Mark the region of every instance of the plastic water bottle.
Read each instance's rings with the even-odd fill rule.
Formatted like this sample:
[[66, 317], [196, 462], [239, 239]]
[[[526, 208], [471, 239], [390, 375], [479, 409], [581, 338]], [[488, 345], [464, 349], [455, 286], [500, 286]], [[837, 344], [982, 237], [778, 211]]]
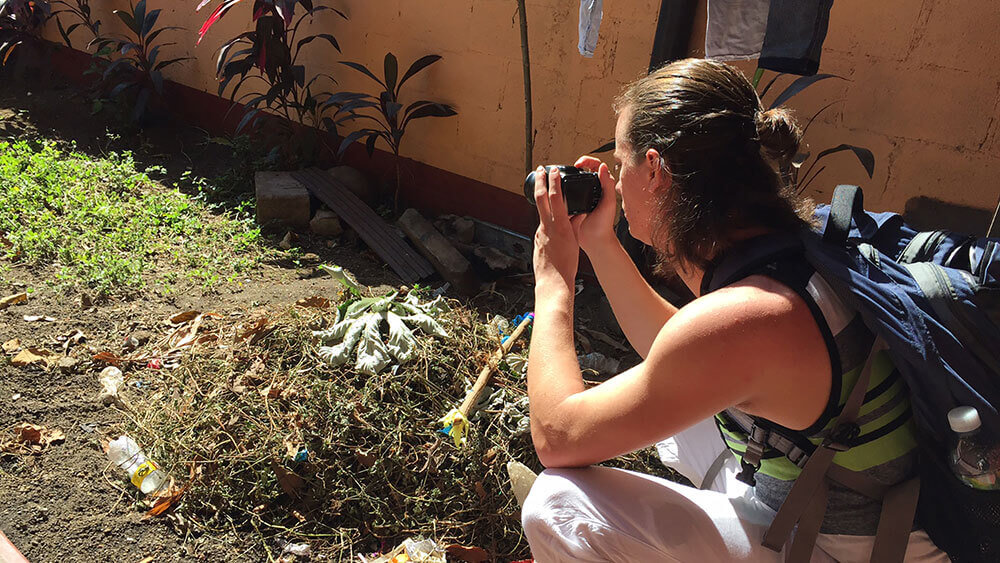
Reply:
[[990, 490], [1000, 489], [1000, 483], [997, 478], [1000, 469], [998, 445], [992, 442], [981, 430], [981, 423], [978, 412], [974, 407], [963, 407], [953, 408], [948, 414], [949, 425], [955, 434], [949, 461], [953, 472], [963, 483], [975, 489]]
[[145, 494], [152, 493], [165, 485], [167, 477], [152, 460], [148, 460], [134, 440], [127, 436], [122, 436], [109, 443], [108, 455], [112, 462], [124, 470], [129, 476], [131, 482]]

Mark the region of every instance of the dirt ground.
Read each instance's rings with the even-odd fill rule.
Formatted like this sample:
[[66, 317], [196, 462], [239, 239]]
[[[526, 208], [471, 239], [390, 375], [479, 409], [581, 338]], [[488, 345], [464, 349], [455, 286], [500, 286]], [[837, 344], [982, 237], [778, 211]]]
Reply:
[[[179, 311], [209, 310], [223, 313], [271, 305], [286, 305], [305, 297], [334, 294], [339, 286], [329, 278], [314, 276], [308, 264], [275, 261], [249, 274], [240, 287], [226, 286], [208, 293], [195, 286], [180, 286], [167, 298], [147, 292], [131, 299], [104, 299], [91, 304], [85, 291], [55, 289], [50, 282], [53, 272], [15, 267], [0, 275], [0, 297], [33, 288], [29, 302], [0, 311], [0, 343], [16, 338], [25, 346], [62, 349], [56, 337], [80, 330], [87, 340], [68, 349], [78, 363], [68, 370], [21, 369], [0, 361], [0, 431], [24, 421], [62, 430], [67, 438], [36, 456], [0, 456], [0, 528], [32, 562], [103, 561], [139, 561], [151, 556], [157, 561], [266, 561], [263, 553], [242, 551], [240, 539], [231, 534], [204, 536], [183, 535], [163, 519], [145, 519], [125, 481], [102, 452], [98, 442], [121, 415], [97, 403], [97, 367], [88, 360], [95, 351], [121, 352], [124, 339], [141, 331], [158, 331], [164, 319]], [[0, 139], [44, 138], [76, 143], [77, 150], [97, 155], [129, 146], [140, 165], [164, 165], [169, 177], [186, 168], [208, 178], [222, 170], [232, 158], [225, 147], [199, 146], [206, 133], [184, 125], [159, 126], [139, 135], [109, 136], [107, 123], [99, 116], [90, 116], [90, 103], [75, 88], [48, 79], [0, 81]], [[364, 285], [388, 289], [402, 282], [368, 249], [348, 237], [332, 248], [324, 241], [303, 236], [300, 243], [304, 252], [316, 253], [318, 262], [344, 266]], [[513, 316], [531, 308], [530, 278], [500, 280], [469, 302], [481, 312]], [[577, 302], [580, 321], [600, 330], [614, 333], [602, 308], [600, 288], [588, 287]], [[618, 355], [627, 364], [639, 361], [595, 343], [595, 349]], [[27, 322], [24, 316], [48, 316], [56, 320]]]

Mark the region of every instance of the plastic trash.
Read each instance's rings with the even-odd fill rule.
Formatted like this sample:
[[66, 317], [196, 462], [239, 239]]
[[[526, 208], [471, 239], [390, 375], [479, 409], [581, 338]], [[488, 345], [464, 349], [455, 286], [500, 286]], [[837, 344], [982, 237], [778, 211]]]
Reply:
[[114, 366], [107, 366], [100, 374], [99, 379], [102, 389], [98, 397], [98, 401], [105, 405], [109, 405], [113, 403], [119, 403], [119, 390], [124, 383], [124, 379], [123, 374], [120, 369]]
[[952, 409], [948, 414], [948, 422], [954, 434], [949, 462], [953, 472], [964, 484], [975, 489], [990, 490], [1000, 489], [998, 474], [1000, 470], [1000, 446], [992, 442], [981, 430], [981, 423], [978, 411], [972, 407], [963, 406]]
[[306, 558], [311, 556], [311, 548], [309, 544], [305, 543], [293, 543], [289, 542], [283, 547], [282, 555], [292, 555], [298, 557], [304, 557]]
[[109, 443], [108, 456], [112, 462], [128, 474], [131, 482], [145, 494], [149, 494], [162, 488], [168, 481], [167, 475], [151, 460], [147, 459], [142, 451], [133, 439], [127, 436], [120, 436], [119, 438]]

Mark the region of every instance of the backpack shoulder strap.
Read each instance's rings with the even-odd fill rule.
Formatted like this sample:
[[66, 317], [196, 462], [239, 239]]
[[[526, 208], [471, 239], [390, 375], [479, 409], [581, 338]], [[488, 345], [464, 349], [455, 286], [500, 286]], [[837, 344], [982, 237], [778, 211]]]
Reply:
[[861, 189], [854, 185], [839, 185], [835, 188], [831, 205], [829, 217], [823, 233], [823, 242], [842, 248], [847, 242], [851, 228], [852, 218], [863, 215], [863, 195]]
[[[875, 357], [886, 346], [880, 338], [872, 348], [859, 377], [844, 406], [833, 431], [811, 455], [763, 538], [763, 545], [776, 551], [780, 551], [788, 539], [795, 524], [800, 523], [792, 547], [792, 553], [811, 553], [822, 522], [822, 515], [826, 510], [826, 503], [810, 502], [815, 497], [825, 497], [821, 490], [825, 488], [826, 476], [835, 454], [849, 448], [845, 443], [861, 430], [855, 423], [867, 389]], [[819, 511], [818, 523], [815, 513]]]

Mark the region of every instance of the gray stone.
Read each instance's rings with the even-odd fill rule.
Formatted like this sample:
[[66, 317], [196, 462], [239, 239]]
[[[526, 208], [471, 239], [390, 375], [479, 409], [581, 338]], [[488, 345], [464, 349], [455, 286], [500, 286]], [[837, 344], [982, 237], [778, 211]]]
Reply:
[[461, 242], [466, 244], [470, 244], [473, 242], [475, 234], [475, 224], [470, 218], [460, 217], [454, 220], [453, 223], [457, 239]]
[[356, 196], [371, 207], [375, 207], [378, 199], [377, 194], [368, 178], [361, 171], [349, 166], [338, 166], [328, 170], [327, 174], [333, 179], [349, 190]]
[[310, 230], [315, 234], [325, 237], [338, 237], [344, 232], [338, 216], [332, 211], [328, 209], [318, 209], [310, 222]]
[[261, 225], [275, 227], [281, 226], [298, 230], [308, 229], [311, 215], [311, 205], [309, 193], [305, 187], [301, 184], [288, 172], [259, 171], [255, 175], [255, 181], [257, 222]]
[[65, 373], [72, 373], [76, 368], [80, 361], [75, 358], [69, 356], [65, 356], [59, 359], [57, 366], [60, 372]]
[[418, 212], [412, 208], [406, 210], [397, 222], [399, 226], [422, 254], [427, 258], [444, 279], [461, 292], [469, 294], [475, 293], [478, 289], [479, 283], [468, 260], [428, 221]]
[[522, 262], [492, 247], [479, 246], [475, 248], [474, 255], [481, 260], [493, 271], [499, 273], [505, 273], [510, 271], [523, 269]]

